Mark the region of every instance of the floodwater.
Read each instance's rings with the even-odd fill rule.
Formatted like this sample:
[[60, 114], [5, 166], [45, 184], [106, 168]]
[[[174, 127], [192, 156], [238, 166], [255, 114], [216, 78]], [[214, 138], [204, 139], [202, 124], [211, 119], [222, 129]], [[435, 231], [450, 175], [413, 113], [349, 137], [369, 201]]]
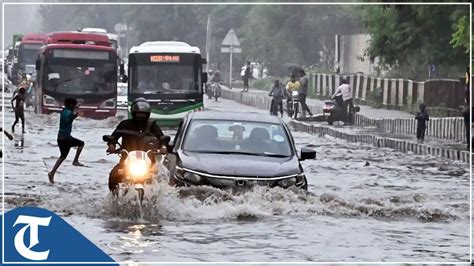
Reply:
[[[99, 122], [80, 118], [74, 124], [73, 135], [84, 140], [86, 144], [82, 158], [87, 167], [75, 167], [71, 165], [75, 149], [59, 170], [54, 187], [47, 180], [47, 172], [53, 165], [58, 155], [55, 139], [58, 125], [57, 115], [42, 116], [27, 113], [27, 134], [22, 138], [17, 134], [13, 142], [5, 141], [5, 204], [7, 209], [28, 205], [46, 208], [61, 215], [87, 237], [117, 261], [268, 261], [272, 262], [293, 261], [406, 261], [416, 262], [441, 261], [469, 261], [469, 170], [468, 165], [433, 157], [401, 153], [388, 149], [381, 149], [329, 137], [293, 132], [298, 149], [306, 145], [317, 150], [317, 160], [302, 162], [309, 182], [309, 192], [264, 188], [260, 187], [238, 194], [206, 187], [175, 189], [166, 184], [166, 168], [161, 173], [162, 181], [147, 187], [143, 211], [139, 210], [133, 192], [116, 202], [108, 195], [107, 180], [108, 173], [119, 158], [113, 155], [107, 156], [100, 136], [110, 133], [121, 117]], [[209, 104], [213, 110], [261, 111], [226, 100]], [[5, 127], [9, 128], [13, 114], [7, 109], [5, 116]]]

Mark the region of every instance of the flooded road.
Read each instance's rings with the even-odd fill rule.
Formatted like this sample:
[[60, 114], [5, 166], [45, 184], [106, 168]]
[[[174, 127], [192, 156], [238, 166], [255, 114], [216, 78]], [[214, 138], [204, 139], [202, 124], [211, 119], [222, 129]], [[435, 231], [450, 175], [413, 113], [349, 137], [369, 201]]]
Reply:
[[[58, 172], [53, 187], [47, 180], [47, 174], [59, 154], [56, 142], [58, 115], [43, 116], [27, 113], [27, 131], [22, 142], [19, 134], [13, 142], [5, 141], [5, 204], [7, 209], [28, 205], [46, 208], [61, 215], [83, 234], [118, 261], [342, 261], [469, 261], [469, 169], [467, 165], [432, 157], [400, 153], [389, 149], [381, 149], [329, 137], [293, 132], [298, 148], [309, 146], [317, 150], [317, 160], [302, 162], [309, 182], [309, 193], [274, 188], [270, 189], [260, 187], [243, 193], [237, 194], [206, 187], [176, 189], [166, 185], [166, 168], [162, 172], [163, 181], [158, 185], [147, 188], [142, 218], [132, 194], [115, 203], [108, 194], [107, 179], [109, 171], [119, 161], [117, 156], [105, 154], [106, 145], [101, 141], [101, 135], [110, 133], [123, 116], [99, 122], [80, 118], [74, 124], [72, 135], [86, 142], [82, 159], [87, 167], [72, 167], [73, 150]], [[217, 103], [209, 103], [210, 109], [263, 112], [225, 99]], [[5, 128], [10, 127], [14, 115], [7, 109], [5, 116]]]

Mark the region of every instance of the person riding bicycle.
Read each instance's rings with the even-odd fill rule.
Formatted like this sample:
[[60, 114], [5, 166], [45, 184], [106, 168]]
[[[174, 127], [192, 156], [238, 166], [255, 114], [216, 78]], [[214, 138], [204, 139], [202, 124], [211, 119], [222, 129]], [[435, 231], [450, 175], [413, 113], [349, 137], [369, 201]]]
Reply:
[[[121, 148], [128, 151], [139, 150], [146, 151], [148, 145], [144, 139], [148, 136], [155, 137], [160, 141], [159, 145], [161, 153], [167, 153], [167, 141], [162, 141], [165, 137], [164, 133], [156, 121], [149, 121], [151, 110], [150, 105], [146, 99], [142, 98], [138, 98], [132, 103], [131, 110], [132, 118], [120, 122], [112, 134], [113, 141], [107, 143], [108, 147], [107, 152], [112, 153], [117, 152], [116, 148], [116, 144], [119, 139], [122, 138]], [[125, 178], [123, 171], [120, 170], [124, 168], [124, 162], [127, 156], [122, 156], [120, 161], [111, 171], [109, 175], [109, 187], [110, 191], [115, 192], [118, 186]], [[154, 163], [154, 157], [150, 158]]]

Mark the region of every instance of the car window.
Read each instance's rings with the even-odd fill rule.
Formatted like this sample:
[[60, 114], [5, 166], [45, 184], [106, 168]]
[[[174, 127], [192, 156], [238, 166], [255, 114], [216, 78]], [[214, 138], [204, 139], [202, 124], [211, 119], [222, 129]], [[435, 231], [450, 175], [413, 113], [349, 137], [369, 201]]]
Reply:
[[183, 150], [197, 152], [222, 153], [240, 153], [252, 155], [267, 156], [276, 156], [287, 157], [292, 155], [292, 151], [288, 137], [284, 127], [280, 124], [265, 123], [257, 122], [223, 121], [210, 120], [193, 120], [186, 133], [183, 146]]

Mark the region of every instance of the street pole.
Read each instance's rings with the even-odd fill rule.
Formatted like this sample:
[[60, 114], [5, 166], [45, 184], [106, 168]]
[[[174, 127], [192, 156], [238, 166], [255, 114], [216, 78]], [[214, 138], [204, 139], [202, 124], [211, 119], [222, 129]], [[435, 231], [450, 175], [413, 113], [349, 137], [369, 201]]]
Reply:
[[208, 16], [207, 24], [206, 41], [206, 57], [207, 61], [206, 68], [206, 72], [209, 73], [210, 59], [210, 51], [211, 29], [211, 15]]
[[233, 43], [231, 43], [230, 50], [230, 65], [229, 82], [229, 88], [232, 89], [232, 67], [233, 51]]

